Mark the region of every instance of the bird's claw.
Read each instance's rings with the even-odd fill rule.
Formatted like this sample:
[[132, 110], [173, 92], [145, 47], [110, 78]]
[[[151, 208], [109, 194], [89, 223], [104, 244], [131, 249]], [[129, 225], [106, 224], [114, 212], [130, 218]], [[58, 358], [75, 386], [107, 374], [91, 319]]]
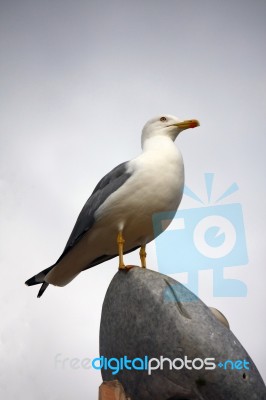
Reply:
[[119, 266], [119, 269], [117, 270], [122, 271], [128, 272], [130, 269], [137, 267], [138, 266], [132, 265], [126, 265], [128, 266], [122, 265], [124, 266]]

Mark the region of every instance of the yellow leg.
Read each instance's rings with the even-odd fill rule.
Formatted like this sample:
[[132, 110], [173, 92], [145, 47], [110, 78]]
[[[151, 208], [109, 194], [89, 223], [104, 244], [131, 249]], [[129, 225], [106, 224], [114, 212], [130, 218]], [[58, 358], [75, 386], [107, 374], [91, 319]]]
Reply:
[[145, 250], [146, 246], [147, 245], [142, 245], [140, 249], [139, 256], [140, 254], [141, 266], [142, 268], [146, 268], [146, 256], [147, 254]]
[[125, 269], [125, 265], [123, 261], [123, 248], [125, 241], [124, 239], [121, 231], [119, 231], [117, 238], [118, 249], [119, 259], [119, 270], [121, 269]]

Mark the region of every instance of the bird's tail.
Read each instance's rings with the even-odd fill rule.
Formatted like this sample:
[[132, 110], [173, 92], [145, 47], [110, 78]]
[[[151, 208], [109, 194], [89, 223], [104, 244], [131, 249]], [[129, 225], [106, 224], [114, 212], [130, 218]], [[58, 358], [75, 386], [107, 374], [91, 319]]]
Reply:
[[42, 284], [37, 296], [38, 298], [42, 296], [42, 295], [46, 289], [48, 287], [49, 283], [45, 282], [45, 277], [52, 268], [54, 268], [54, 265], [53, 265], [49, 267], [40, 272], [29, 279], [24, 283], [28, 286], [30, 286], [38, 284]]

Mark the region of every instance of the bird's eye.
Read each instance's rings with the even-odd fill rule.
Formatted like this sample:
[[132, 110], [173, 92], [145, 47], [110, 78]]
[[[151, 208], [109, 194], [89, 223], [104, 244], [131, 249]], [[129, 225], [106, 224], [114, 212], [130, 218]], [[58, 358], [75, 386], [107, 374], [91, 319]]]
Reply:
[[161, 116], [160, 121], [165, 122], [167, 120], [166, 117], [162, 117]]

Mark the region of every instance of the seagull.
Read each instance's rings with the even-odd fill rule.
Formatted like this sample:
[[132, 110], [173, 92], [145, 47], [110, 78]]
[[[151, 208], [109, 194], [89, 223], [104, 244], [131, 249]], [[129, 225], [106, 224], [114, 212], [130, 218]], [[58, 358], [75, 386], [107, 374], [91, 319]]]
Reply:
[[[49, 284], [62, 287], [68, 284], [81, 272], [113, 258], [119, 255], [119, 269], [124, 271], [128, 268], [124, 263], [124, 254], [128, 253], [140, 248], [139, 254], [142, 268], [146, 268], [146, 244], [153, 240], [157, 235], [153, 228], [152, 218], [155, 213], [177, 210], [183, 195], [184, 183], [184, 168], [182, 155], [174, 142], [181, 131], [199, 126], [199, 122], [194, 119], [183, 121], [172, 115], [162, 115], [151, 119], [144, 126], [141, 137], [142, 153], [134, 159], [119, 164], [100, 180], [82, 209], [62, 254], [55, 264], [45, 269], [26, 281], [25, 284], [29, 286], [41, 284], [37, 297], [41, 297]], [[168, 220], [164, 227], [165, 230], [172, 220]]]

